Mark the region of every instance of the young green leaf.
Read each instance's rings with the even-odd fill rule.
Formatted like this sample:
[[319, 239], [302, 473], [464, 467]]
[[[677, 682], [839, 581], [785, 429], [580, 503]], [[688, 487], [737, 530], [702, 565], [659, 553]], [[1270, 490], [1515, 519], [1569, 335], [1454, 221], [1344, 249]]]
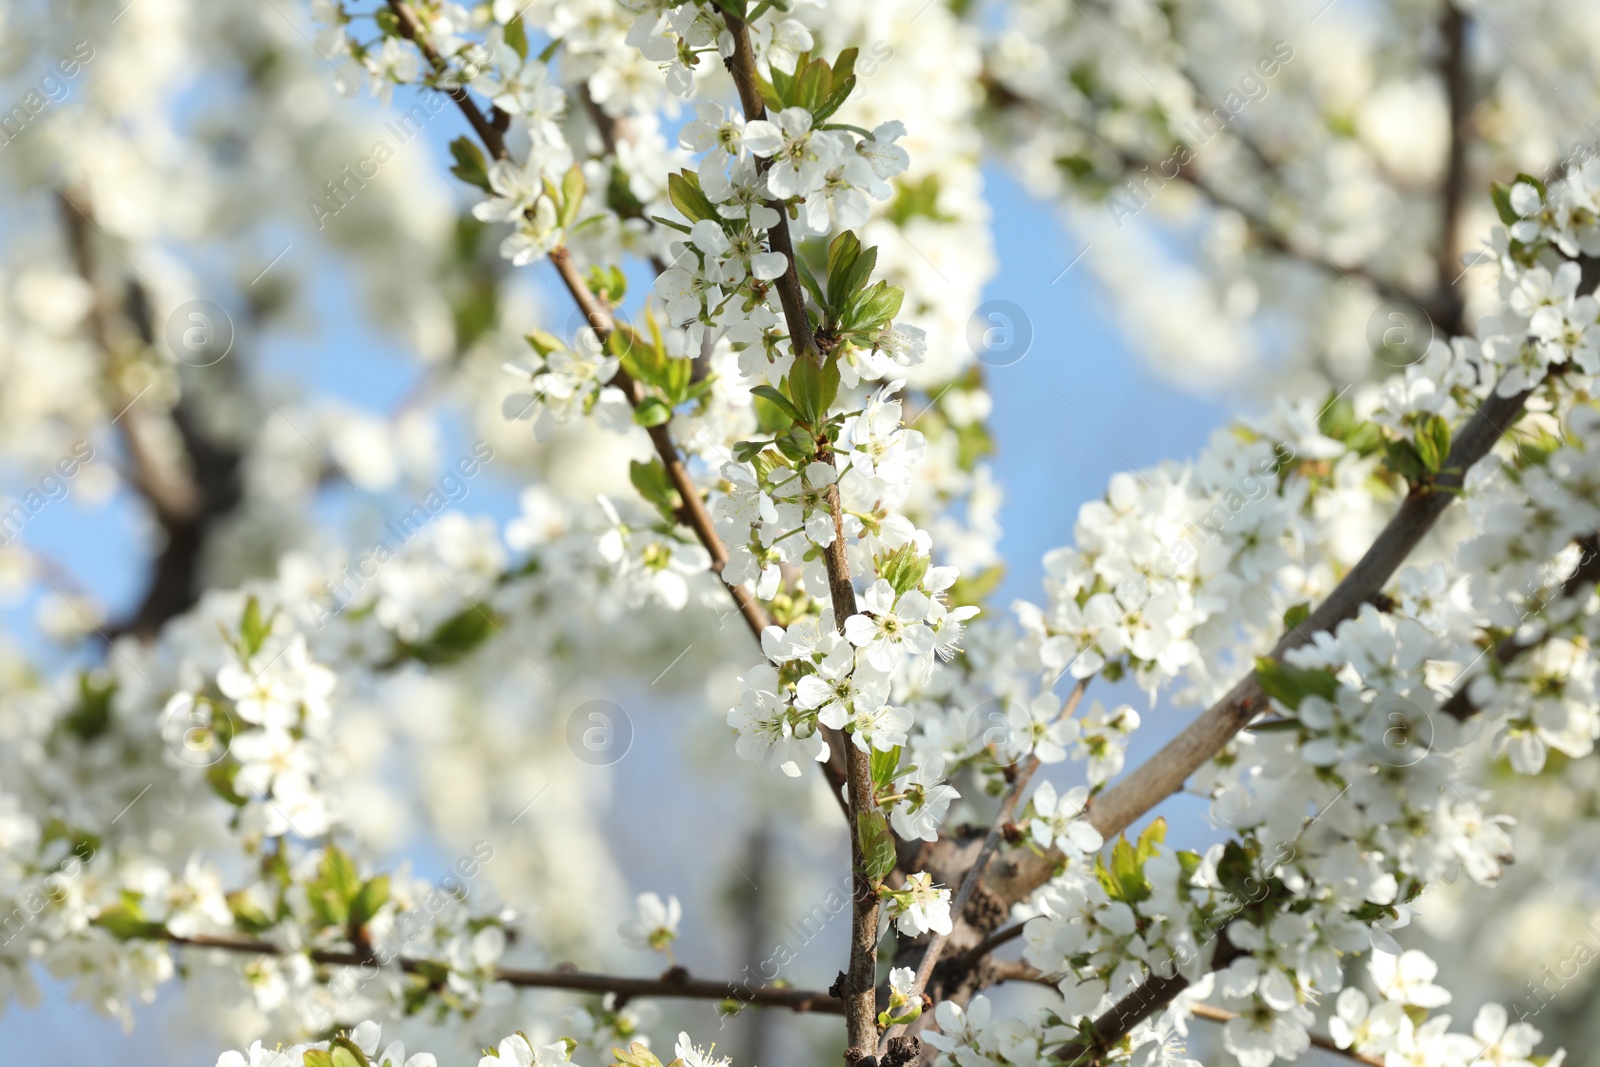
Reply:
[[790, 399], [779, 390], [770, 385], [764, 384], [753, 387], [750, 391], [753, 395], [764, 399], [778, 408], [791, 419], [797, 421], [805, 421], [800, 411]]
[[523, 22], [520, 13], [509, 21], [504, 28], [504, 38], [507, 45], [517, 54], [519, 58], [525, 60], [528, 53], [528, 42]]
[[1157, 817], [1141, 834], [1138, 839], [1136, 849], [1136, 859], [1141, 866], [1150, 858], [1156, 854], [1157, 848], [1164, 840], [1167, 827], [1164, 818]]
[[390, 879], [388, 874], [381, 874], [365, 882], [350, 905], [349, 924], [355, 930], [363, 929], [388, 899], [390, 887]]
[[893, 868], [896, 860], [893, 838], [884, 815], [878, 809], [857, 813], [857, 828], [868, 879], [874, 883], [880, 882]]
[[247, 657], [252, 657], [260, 651], [271, 629], [271, 620], [262, 621], [259, 600], [252, 594], [247, 601], [241, 617], [240, 632], [244, 651]]
[[668, 521], [674, 521], [673, 516], [682, 503], [681, 497], [671, 482], [664, 467], [657, 458], [648, 462], [630, 461], [630, 480], [641, 496], [655, 506]]
[[574, 162], [563, 177], [561, 192], [562, 213], [560, 222], [562, 227], [569, 229], [575, 224], [582, 209], [586, 188], [586, 181], [580, 164]]
[[873, 748], [870, 757], [870, 766], [872, 781], [877, 789], [882, 790], [890, 786], [895, 778], [901, 752], [901, 748], [897, 746], [887, 752]]
[[1429, 473], [1436, 474], [1441, 470], [1449, 454], [1452, 436], [1451, 429], [1448, 420], [1437, 414], [1431, 414], [1418, 430], [1415, 447], [1424, 467]]
[[1120, 838], [1112, 850], [1111, 872], [1119, 890], [1118, 898], [1129, 904], [1136, 903], [1148, 898], [1151, 892], [1151, 887], [1142, 870], [1142, 864], [1133, 847], [1125, 838]]
[[451, 169], [451, 173], [464, 182], [474, 185], [487, 192], [492, 192], [485, 157], [475, 143], [465, 136], [460, 136], [450, 143], [450, 151], [456, 163]]
[[524, 337], [533, 349], [542, 357], [549, 356], [552, 352], [568, 350], [565, 343], [553, 335], [541, 330], [535, 330]]
[[668, 190], [670, 200], [686, 218], [693, 222], [705, 219], [721, 220], [715, 205], [710, 201], [700, 186], [698, 175], [691, 170], [668, 175]]
[[635, 409], [634, 416], [634, 421], [639, 425], [647, 428], [662, 425], [671, 420], [672, 410], [664, 401], [657, 397], [651, 396], [642, 399]]
[[1331, 669], [1295, 667], [1267, 657], [1261, 657], [1256, 660], [1255, 675], [1256, 682], [1266, 694], [1288, 707], [1297, 710], [1305, 697], [1315, 695], [1331, 701], [1336, 696], [1337, 682]]

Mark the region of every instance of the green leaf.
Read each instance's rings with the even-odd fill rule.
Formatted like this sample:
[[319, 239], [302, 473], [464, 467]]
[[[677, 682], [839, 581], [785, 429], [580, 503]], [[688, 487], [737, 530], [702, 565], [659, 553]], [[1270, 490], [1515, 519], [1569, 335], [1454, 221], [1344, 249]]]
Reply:
[[1285, 611], [1282, 618], [1285, 631], [1294, 631], [1311, 616], [1311, 607], [1309, 602], [1303, 602], [1292, 606]]
[[1348, 398], [1340, 396], [1327, 403], [1319, 416], [1318, 429], [1323, 435], [1343, 442], [1354, 429], [1358, 422], [1353, 404]]
[[778, 434], [786, 431], [797, 422], [797, 414], [785, 396], [783, 405], [779, 405], [767, 395], [754, 394], [754, 407], [757, 418], [758, 429], [764, 433]]
[[435, 665], [454, 662], [473, 650], [489, 637], [495, 627], [495, 618], [490, 608], [483, 604], [473, 604], [438, 625], [425, 641], [419, 645], [406, 645], [402, 651], [420, 662]]
[[611, 307], [617, 307], [623, 300], [627, 291], [627, 282], [625, 273], [616, 265], [595, 265], [590, 267], [586, 280], [592, 292]]
[[82, 741], [90, 741], [101, 735], [110, 727], [112, 712], [112, 699], [116, 691], [116, 681], [109, 679], [102, 681], [90, 672], [81, 672], [78, 679], [78, 702], [61, 723], [64, 728]]
[[830, 305], [841, 313], [852, 305], [855, 296], [866, 284], [876, 264], [877, 252], [875, 248], [864, 249], [853, 231], [845, 231], [831, 242], [828, 251], [827, 288]]
[[1441, 470], [1450, 452], [1452, 435], [1449, 421], [1437, 414], [1431, 414], [1418, 430], [1415, 445], [1417, 453], [1424, 467], [1429, 473], [1436, 474]]
[[225, 898], [237, 926], [249, 932], [259, 934], [270, 928], [274, 920], [250, 899], [249, 895], [243, 891], [236, 891], [228, 894]]
[[830, 310], [831, 306], [824, 292], [806, 262], [804, 257], [797, 254], [792, 257], [801, 281], [817, 303], [819, 307], [823, 309], [825, 317], [831, 314]]
[[457, 163], [451, 169], [451, 173], [464, 182], [474, 185], [487, 192], [493, 193], [489, 180], [486, 160], [481, 150], [467, 136], [461, 136], [450, 143], [450, 151]]
[[612, 1048], [612, 1054], [614, 1061], [612, 1067], [662, 1067], [661, 1061], [644, 1045], [638, 1042], [633, 1042], [627, 1050]]
[[982, 606], [984, 600], [998, 589], [1006, 573], [1004, 566], [998, 564], [978, 571], [970, 575], [963, 573], [946, 593], [950, 607], [975, 606]]
[[941, 188], [938, 174], [930, 174], [919, 181], [897, 180], [894, 198], [883, 214], [897, 226], [903, 227], [914, 217], [924, 217], [936, 222], [953, 222], [953, 216], [939, 210], [938, 203]]
[[530, 345], [541, 357], [545, 357], [556, 351], [566, 351], [567, 347], [564, 342], [550, 333], [540, 330], [535, 330], [524, 337]]
[[333, 1067], [333, 1062], [330, 1052], [312, 1049], [305, 1052], [303, 1056], [304, 1067]]
[[1416, 446], [1410, 440], [1401, 439], [1385, 441], [1385, 466], [1413, 485], [1418, 485], [1425, 481], [1429, 472]]
[[271, 629], [271, 619], [264, 623], [261, 617], [259, 601], [252, 594], [248, 599], [243, 612], [240, 625], [241, 640], [247, 657], [253, 656], [260, 651]]
[[639, 425], [647, 428], [666, 424], [672, 417], [673, 411], [661, 398], [650, 396], [641, 400], [634, 410], [634, 421]]
[[836, 361], [829, 359], [820, 367], [816, 360], [800, 357], [795, 359], [787, 380], [788, 392], [802, 420], [815, 427], [823, 421], [837, 394], [840, 377]]
[[697, 174], [691, 170], [668, 175], [669, 199], [690, 222], [706, 219], [721, 221], [717, 209], [702, 190]]
[[1491, 185], [1491, 198], [1501, 222], [1506, 225], [1510, 226], [1520, 221], [1520, 217], [1512, 207], [1509, 196], [1510, 184], [1496, 182]]
[[1164, 840], [1167, 827], [1164, 818], [1157, 817], [1139, 836], [1136, 848], [1136, 859], [1142, 868], [1143, 863], [1156, 854], [1157, 848]]
[[771, 76], [772, 97], [767, 105], [777, 111], [795, 105], [795, 92], [796, 76], [803, 71], [804, 65], [808, 62], [809, 53], [804, 53], [797, 59], [794, 76], [774, 66], [770, 66]]
[[880, 281], [866, 291], [856, 304], [846, 321], [841, 322], [841, 327], [847, 329], [870, 328], [876, 329], [886, 325], [900, 312], [905, 292], [899, 287]]
[[780, 452], [772, 448], [768, 448], [754, 456], [753, 463], [759, 478], [766, 480], [771, 480], [774, 471], [788, 466]]
[[1125, 837], [1119, 839], [1112, 851], [1111, 873], [1119, 889], [1118, 899], [1130, 904], [1140, 902], [1151, 895], [1151, 886], [1142, 871], [1142, 864], [1132, 846]]
[[1315, 695], [1331, 701], [1335, 696], [1338, 685], [1331, 669], [1295, 667], [1267, 657], [1256, 659], [1255, 676], [1257, 683], [1266, 694], [1288, 707], [1297, 710], [1305, 697]]
[[875, 748], [871, 751], [870, 760], [871, 777], [874, 784], [881, 791], [892, 784], [895, 778], [901, 752], [901, 748], [897, 746], [886, 753]]
[[1223, 854], [1217, 865], [1217, 876], [1221, 885], [1237, 898], [1246, 899], [1252, 896], [1248, 889], [1249, 882], [1253, 880], [1254, 866], [1249, 852], [1237, 841], [1230, 841], [1225, 845]]
[[691, 233], [691, 228], [683, 223], [668, 219], [658, 215], [653, 215], [650, 220], [655, 224], [665, 226], [687, 235]]
[[388, 874], [381, 874], [367, 881], [362, 887], [350, 905], [349, 924], [354, 930], [360, 930], [367, 924], [389, 898], [390, 879]]
[[520, 13], [504, 26], [504, 37], [507, 44], [515, 51], [519, 58], [525, 60], [528, 53], [528, 42], [523, 22]]
[[355, 862], [341, 849], [331, 843], [324, 852], [319, 868], [317, 883], [326, 891], [335, 894], [344, 907], [348, 917], [348, 905], [359, 893], [362, 885]]
[[919, 586], [929, 567], [929, 557], [919, 555], [913, 542], [908, 541], [888, 557], [879, 570], [880, 575], [893, 587], [897, 595], [902, 595]]
[[805, 421], [800, 412], [787, 396], [771, 385], [763, 384], [754, 387], [750, 390], [753, 395], [763, 398], [778, 408], [791, 419], [797, 421]]
[[[785, 105], [774, 84], [768, 80], [755, 73], [756, 85], [765, 106], [769, 111], [781, 110]], [[778, 76], [781, 72], [773, 70], [774, 77]]]
[[894, 841], [887, 822], [881, 811], [875, 809], [858, 813], [857, 820], [857, 830], [868, 879], [871, 883], [879, 883], [893, 868], [896, 861]]
[[93, 922], [120, 940], [159, 938], [165, 936], [166, 931], [162, 924], [148, 920], [144, 917], [137, 895], [125, 892], [121, 901], [102, 910]]
[[682, 504], [681, 496], [673, 485], [664, 467], [657, 458], [647, 462], [631, 461], [629, 470], [631, 482], [644, 498], [656, 507], [667, 521], [676, 522], [675, 513]]
[[853, 72], [854, 65], [859, 50], [851, 46], [841, 51], [835, 60], [830, 71], [829, 84], [824, 96], [813, 109], [814, 122], [819, 125], [838, 110], [846, 101], [856, 85], [856, 78]]
[[560, 223], [563, 229], [569, 229], [575, 224], [581, 211], [586, 190], [586, 181], [580, 164], [574, 162], [563, 177], [561, 192], [562, 212]]

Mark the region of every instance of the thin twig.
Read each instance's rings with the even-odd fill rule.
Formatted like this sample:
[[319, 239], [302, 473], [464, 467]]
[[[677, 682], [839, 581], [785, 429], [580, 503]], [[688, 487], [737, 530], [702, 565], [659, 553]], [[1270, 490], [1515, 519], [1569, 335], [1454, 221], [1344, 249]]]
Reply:
[[[1378, 1058], [1366, 1056], [1349, 1049], [1341, 1048], [1329, 1038], [1318, 1034], [1310, 1034], [1310, 1044], [1314, 1047], [1338, 1054], [1360, 1063], [1379, 1067], [1383, 1067], [1384, 1061]], [[1196, 1004], [1191, 1007], [1193, 1017], [1224, 1024], [1238, 1017], [1236, 1013], [1205, 1004]]]
[[[1041, 764], [1037, 753], [1030, 755], [1016, 774], [992, 822], [980, 852], [967, 872], [951, 903], [952, 919], [960, 916], [977, 887], [1000, 843], [1006, 826], [1010, 823], [1024, 791]], [[917, 969], [913, 997], [924, 992], [948, 941], [948, 934], [937, 934], [929, 942]], [[1091, 679], [1079, 679], [1059, 710], [1057, 718], [1071, 718], [1080, 703]], [[880, 1060], [887, 1051], [889, 1041], [907, 1029], [903, 1023], [886, 1031], [879, 1045]]]
[[[581, 971], [560, 966], [549, 970], [495, 968], [494, 979], [520, 988], [544, 988], [596, 993], [614, 993], [621, 997], [648, 996], [670, 998], [737, 1001], [742, 1005], [784, 1008], [798, 1012], [841, 1014], [844, 1006], [834, 997], [825, 992], [766, 985], [753, 988], [737, 983], [693, 978], [681, 968], [674, 968], [655, 978], [631, 977]], [[381, 963], [371, 952], [313, 949], [304, 953], [310, 961], [334, 966], [373, 967], [393, 966], [406, 973], [425, 973], [448, 969], [448, 963], [400, 956]], [[203, 935], [181, 936], [169, 935], [160, 939], [179, 946], [257, 955], [283, 956], [286, 950], [272, 943]]]

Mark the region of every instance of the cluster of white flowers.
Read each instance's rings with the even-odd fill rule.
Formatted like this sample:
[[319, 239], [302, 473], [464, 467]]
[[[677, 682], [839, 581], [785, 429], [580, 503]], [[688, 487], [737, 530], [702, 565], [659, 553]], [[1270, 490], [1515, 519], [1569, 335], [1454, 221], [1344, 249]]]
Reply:
[[[1536, 354], [1553, 334], [1533, 322], [1550, 303], [1518, 303], [1557, 275], [1577, 280], [1563, 241], [1529, 231], [1530, 242], [1500, 246], [1509, 313], [1484, 325], [1478, 341], [1434, 346], [1448, 406], [1427, 390], [1378, 386], [1349, 405], [1276, 415], [1279, 447], [1255, 433], [1222, 444], [1219, 459], [1115, 481], [1106, 502], [1085, 506], [1077, 548], [1053, 555], [1051, 611], [1021, 608], [1047, 677], [1132, 670], [1153, 690], [1188, 676], [1197, 695], [1215, 697], [1218, 688], [1194, 664], [1215, 662], [1219, 622], [1262, 650], [1279, 614], [1292, 630], [1295, 603], [1319, 599], [1349, 561], [1332, 532], [1314, 530], [1351, 470], [1419, 483], [1441, 468], [1450, 446], [1425, 419], [1459, 428], [1486, 397], [1541, 389], [1546, 399], [1524, 418], [1538, 449], [1503, 445], [1467, 478], [1459, 580], [1443, 562], [1402, 569], [1389, 596], [1256, 671], [1279, 720], [1239, 734], [1196, 783], [1212, 796], [1213, 819], [1239, 836], [1202, 854], [1162, 851], [1156, 827], [1094, 866], [1071, 862], [1099, 838], [1070, 820], [1087, 798], [1040, 788], [1029, 829], [1041, 847], [1058, 847], [1070, 862], [1035, 897], [1039, 915], [1026, 925], [1027, 960], [1060, 980], [1064, 1012], [1029, 1029], [1027, 1040], [1077, 1040], [1077, 1022], [1099, 1015], [1155, 974], [1184, 974], [1190, 997], [1206, 996], [1238, 1014], [1223, 1030], [1228, 1049], [1251, 1067], [1305, 1052], [1318, 999], [1339, 992], [1338, 1041], [1395, 1063], [1528, 1062], [1540, 1034], [1489, 1004], [1467, 1034], [1450, 1032], [1448, 1016], [1425, 1016], [1450, 998], [1431, 983], [1434, 965], [1416, 951], [1403, 953], [1391, 932], [1410, 923], [1423, 888], [1462, 873], [1492, 885], [1514, 859], [1508, 817], [1484, 812], [1489, 796], [1462, 773], [1503, 752], [1518, 772], [1538, 774], [1548, 748], [1583, 757], [1596, 742], [1593, 578], [1572, 579], [1592, 564], [1597, 495], [1591, 463], [1600, 418], [1588, 401], [1582, 331], [1568, 331], [1555, 353]], [[950, 1014], [957, 1048], [997, 1059], [998, 1031]], [[1382, 1006], [1345, 984], [1342, 956], [1369, 951]], [[1135, 1049], [1164, 1042], [1182, 1024], [1181, 1000], [1131, 1034]], [[1223, 594], [1229, 581], [1254, 587], [1267, 615]], [[1216, 476], [1242, 453], [1252, 483]], [[1215, 527], [1191, 546], [1197, 519], [1215, 507]], [[1217, 938], [1231, 949], [1231, 962], [1210, 974]], [[1569, 196], [1558, 183], [1547, 193], [1552, 204]], [[1528, 187], [1516, 197], [1528, 215]]]
[[[1600, 436], [1587, 379], [1600, 371], [1600, 308], [1572, 257], [1600, 251], [1600, 163], [1549, 185], [1521, 179], [1503, 192], [1508, 231], [1491, 245], [1505, 308], [1386, 381], [1288, 405], [1218, 437], [1197, 461], [1121, 475], [1080, 514], [1074, 547], [1050, 553], [1045, 605], [1017, 605], [1018, 624], [982, 622], [960, 579], [993, 562], [995, 494], [971, 449], [989, 406], [963, 331], [988, 267], [971, 116], [986, 85], [1045, 97], [1062, 55], [1048, 52], [1060, 15], [1017, 4], [1050, 33], [1008, 35], [984, 80], [976, 40], [945, 5], [887, 3], [856, 11], [770, 5], [749, 25], [763, 90], [844, 72], [846, 45], [879, 63], [869, 98], [776, 105], [754, 122], [716, 100], [700, 100], [672, 146], [656, 111], [704, 88], [725, 95], [732, 38], [714, 4], [426, 3], [408, 6], [420, 29], [318, 0], [324, 54], [362, 65], [382, 100], [398, 85], [464, 90], [487, 101], [509, 159], [461, 144], [456, 172], [485, 194], [471, 212], [516, 266], [564, 250], [613, 306], [625, 287], [606, 272], [630, 254], [658, 262], [654, 309], [603, 345], [592, 325], [575, 344], [534, 331], [502, 413], [532, 422], [537, 440], [645, 425], [673, 438], [731, 553], [721, 578], [748, 587], [776, 620], [728, 718], [739, 755], [798, 774], [835, 736], [873, 756], [878, 800], [900, 838], [935, 842], [972, 775], [992, 789], [1017, 760], [1082, 763], [1087, 787], [1039, 786], [1018, 825], [1061, 869], [1028, 906], [1028, 960], [1058, 979], [1064, 1002], [1025, 1020], [991, 1020], [986, 1001], [940, 1006], [929, 1042], [960, 1064], [1035, 1062], [1080, 1036], [1079, 1024], [1174, 959], [1194, 981], [1165, 1014], [1134, 1033], [1136, 1063], [1164, 1063], [1194, 1001], [1214, 995], [1237, 1012], [1225, 1039], [1249, 1067], [1304, 1052], [1318, 1004], [1336, 998], [1335, 1041], [1402, 1064], [1527, 1063], [1539, 1034], [1491, 1006], [1453, 1035], [1428, 960], [1398, 948], [1417, 890], [1458, 872], [1493, 883], [1512, 859], [1508, 823], [1467, 780], [1503, 755], [1525, 777], [1591, 752], [1599, 730], [1592, 585], [1568, 593], [1600, 514], [1592, 461]], [[611, 484], [565, 498], [531, 489], [511, 527], [443, 515], [367, 561], [328, 551], [292, 521], [325, 478], [388, 489], [427, 427], [285, 405], [239, 461], [245, 500], [215, 556], [224, 575], [258, 575], [289, 546], [275, 577], [205, 598], [147, 644], [118, 640], [103, 670], [19, 687], [3, 701], [0, 904], [26, 921], [0, 948], [0, 990], [27, 996], [34, 964], [74, 981], [77, 996], [123, 1017], [178, 971], [169, 939], [205, 937], [273, 948], [230, 956], [263, 1020], [301, 1035], [438, 1002], [469, 1013], [493, 998], [511, 917], [371, 863], [378, 753], [354, 739], [363, 706], [423, 707], [416, 735], [446, 767], [423, 792], [467, 794], [486, 812], [505, 806], [494, 784], [523, 750], [503, 720], [470, 753], [439, 714], [523, 670], [571, 681], [552, 661], [626, 660], [652, 636], [627, 623], [646, 603], [685, 612], [711, 556], [676, 519], [682, 488], [640, 462], [633, 483], [655, 514]], [[1058, 682], [1127, 675], [1185, 701], [1215, 698], [1348, 570], [1402, 495], [1438, 474], [1451, 437], [1484, 401], [1536, 390], [1516, 439], [1474, 470], [1446, 527], [1371, 605], [1287, 657], [1270, 723], [1242, 735], [1196, 782], [1239, 841], [1199, 854], [1163, 850], [1158, 834], [1101, 852], [1090, 793], [1117, 776], [1141, 714], [1126, 704], [1063, 717]], [[104, 355], [78, 338], [101, 299], [56, 250], [6, 284], [8, 384], [27, 408], [5, 431], [18, 453], [54, 461], [61, 429], [91, 426], [72, 403]], [[128, 243], [163, 307], [184, 287], [142, 246], [200, 184], [162, 163], [161, 137], [96, 98], [93, 151], [62, 155], [112, 236]], [[1146, 86], [1093, 45], [1069, 98], [1113, 109], [1132, 134], [1190, 94], [1164, 62]], [[569, 1040], [506, 1039], [484, 1065], [567, 1063], [576, 1047], [642, 1040], [652, 1012], [603, 1002], [568, 1015]], [[157, 454], [180, 438], [179, 396], [220, 425], [266, 409], [160, 366], [148, 374]], [[474, 343], [417, 272], [406, 284], [373, 282], [431, 361]], [[328, 1061], [431, 1067], [364, 1024], [331, 1042], [224, 1056], [229, 1067]], [[885, 921], [907, 938], [952, 932], [951, 892], [920, 871], [885, 892]], [[809, 389], [773, 284], [793, 267], [814, 299], [816, 342], [839, 381]], [[369, 250], [377, 258], [457, 264], [408, 203]], [[166, 5], [135, 6], [122, 61], [163, 76]], [[645, 895], [623, 938], [659, 951], [677, 935], [678, 902]], [[426, 983], [321, 965], [368, 949], [430, 961]], [[1364, 217], [1314, 231], [1333, 251], [1409, 244]], [[1221, 264], [1230, 323], [1260, 300], [1243, 255]], [[840, 547], [859, 605], [843, 620], [828, 607], [826, 551]], [[462, 364], [497, 366], [509, 355], [510, 322], [495, 324]], [[1343, 957], [1369, 951], [1372, 995], [1343, 986]], [[1048, 152], [1055, 181], [1082, 168], [1081, 141]], [[890, 1017], [915, 1008], [914, 978], [892, 973]], [[1220, 936], [1239, 956], [1205, 977], [1206, 945]], [[449, 378], [479, 398], [504, 391], [471, 369]], [[1481, 725], [1459, 729], [1446, 703], [1464, 690]], [[1153, 18], [1110, 28], [1157, 46], [1163, 32]], [[722, 1063], [680, 1034], [676, 1054], [691, 1067]], [[96, 403], [100, 423], [138, 396], [120, 388]], [[1196, 347], [1225, 349], [1232, 330], [1197, 328]], [[793, 261], [772, 244], [783, 218], [798, 240]], [[308, 127], [281, 101], [267, 130]], [[918, 389], [931, 398], [911, 429], [902, 412]], [[558, 607], [565, 633], [530, 622]], [[258, 178], [241, 195], [283, 197]], [[366, 211], [378, 188], [336, 208]], [[618, 386], [625, 370], [647, 401]]]

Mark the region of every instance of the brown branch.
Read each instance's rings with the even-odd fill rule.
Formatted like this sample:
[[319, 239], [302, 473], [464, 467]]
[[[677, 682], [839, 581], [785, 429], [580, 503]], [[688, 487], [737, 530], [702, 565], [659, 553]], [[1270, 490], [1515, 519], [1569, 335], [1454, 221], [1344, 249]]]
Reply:
[[[1163, 1008], [1190, 983], [1178, 972], [1176, 961], [1172, 961], [1170, 975], [1155, 974], [1093, 1021], [1092, 1028], [1095, 1043], [1092, 1048], [1076, 1042], [1065, 1045], [1056, 1054], [1056, 1058], [1075, 1063], [1088, 1052], [1113, 1046], [1141, 1022]], [[1225, 922], [1215, 936], [1216, 943], [1210, 963], [1211, 971], [1221, 970], [1243, 953], [1227, 939]]]
[[[728, 551], [715, 528], [714, 522], [671, 436], [668, 422], [648, 428], [647, 432], [669, 478], [681, 499], [678, 515], [680, 522], [689, 527], [711, 558], [711, 569], [720, 576], [729, 558]], [[604, 346], [614, 328], [614, 321], [609, 309], [592, 293], [572, 262], [570, 250], [564, 246], [551, 250], [549, 258], [567, 290]], [[772, 620], [749, 589], [723, 580], [723, 584], [730, 594], [756, 639]], [[645, 399], [645, 387], [619, 366], [611, 382], [618, 387], [635, 407]]]
[[[1275, 660], [1356, 614], [1362, 603], [1381, 589], [1459, 493], [1467, 471], [1484, 456], [1521, 413], [1531, 390], [1509, 397], [1491, 394], [1457, 435], [1441, 472], [1432, 483], [1414, 487], [1397, 512], [1366, 552], [1323, 603], [1303, 622], [1282, 636], [1269, 655]], [[1092, 802], [1089, 819], [1107, 839], [1117, 835], [1167, 797], [1178, 791], [1190, 774], [1222, 750], [1231, 739], [1268, 704], [1252, 673], [1138, 768]]]
[[[1096, 1031], [1103, 1040], [1116, 1040], [1143, 1019], [1161, 1008], [1190, 983], [1174, 969], [1172, 977], [1153, 975], [1096, 1021]], [[1564, 599], [1591, 592], [1600, 577], [1600, 535], [1591, 535], [1579, 541], [1584, 553], [1577, 568], [1562, 584], [1561, 594]], [[1469, 695], [1470, 679], [1460, 684], [1450, 698], [1441, 705], [1441, 711], [1462, 722], [1482, 710]], [[1514, 635], [1499, 643], [1494, 652], [1494, 659], [1503, 666], [1543, 643], [1547, 635], [1523, 642]], [[1219, 942], [1219, 954], [1224, 945]], [[1220, 969], [1214, 962], [1213, 969]]]
[[[688, 999], [737, 1001], [743, 1005], [784, 1008], [798, 1012], [840, 1014], [844, 1008], [837, 999], [825, 992], [767, 985], [752, 988], [738, 983], [692, 978], [683, 968], [673, 968], [655, 979], [592, 973], [560, 966], [550, 970], [496, 968], [493, 979], [521, 988], [548, 988], [601, 994], [613, 993], [622, 998], [641, 996]], [[428, 973], [449, 966], [436, 961], [399, 956], [383, 964], [370, 952], [312, 949], [304, 954], [314, 962], [335, 966], [395, 966], [405, 973]], [[168, 935], [162, 939], [174, 945], [255, 955], [282, 956], [286, 951], [274, 943], [201, 935], [184, 937]]]
[[[1270, 222], [1268, 218], [1249, 209], [1223, 194], [1190, 163], [1176, 168], [1176, 177], [1200, 193], [1216, 207], [1238, 214], [1257, 241], [1270, 251], [1324, 271], [1330, 271], [1345, 280], [1358, 279], [1368, 285], [1384, 300], [1404, 302], [1426, 309], [1433, 308], [1433, 302], [1376, 273], [1364, 264], [1337, 264], [1306, 242]], [[1118, 152], [1125, 168], [1136, 166], [1147, 169], [1157, 164]]]
[[[848, 739], [843, 739], [847, 772], [848, 811], [850, 816], [851, 856], [854, 878], [848, 970], [840, 987], [846, 1005], [847, 1041], [846, 1062], [852, 1064], [871, 1059], [877, 1045], [876, 968], [879, 905], [875, 881], [870, 877], [861, 839], [864, 820], [877, 812], [868, 754]], [[775, 199], [768, 204], [778, 213], [778, 221], [767, 234], [772, 250], [784, 254], [787, 268], [775, 282], [795, 359], [824, 360], [814, 340], [797, 271], [795, 250], [789, 233], [785, 205]], [[846, 620], [858, 610], [848, 559], [840, 493], [836, 482], [827, 486], [826, 495], [836, 534], [824, 553], [836, 628], [842, 633]], [[724, 17], [735, 47], [725, 63], [734, 80], [747, 123], [765, 118], [766, 113], [758, 88], [753, 49], [746, 22], [726, 12]], [[824, 439], [817, 454], [820, 462], [834, 463]]]
[[[242, 458], [237, 450], [216, 443], [200, 429], [199, 422], [182, 399], [166, 416], [141, 409], [138, 396], [114, 387], [115, 402], [121, 410], [116, 420], [118, 434], [134, 470], [126, 478], [144, 500], [165, 537], [143, 595], [131, 618], [110, 625], [108, 636], [130, 633], [144, 639], [153, 638], [168, 620], [190, 609], [200, 599], [199, 575], [209, 537], [219, 521], [237, 507], [243, 495], [237, 474]], [[105, 359], [108, 378], [115, 382], [116, 364], [121, 357], [112, 318], [113, 311], [97, 276], [90, 240], [92, 209], [79, 195], [60, 194], [61, 214], [75, 268], [93, 293], [86, 322], [90, 338]], [[129, 284], [122, 309], [139, 345], [153, 347], [155, 335], [145, 290], [137, 282]], [[167, 418], [185, 450], [185, 464], [161, 463], [148, 438], [161, 418]]]
[[973, 948], [953, 958], [950, 962], [953, 966], [970, 967], [997, 949], [1022, 936], [1026, 925], [1026, 920], [1003, 928], [989, 935]]
[[[439, 85], [439, 91], [445, 92], [457, 105], [494, 159], [509, 160], [510, 154], [505, 143], [502, 129], [484, 115], [464, 87], [446, 88]], [[427, 39], [425, 28], [416, 14], [404, 0], [388, 0], [388, 6], [396, 16], [399, 32], [418, 47], [437, 75], [451, 72], [450, 64], [437, 51]]]

